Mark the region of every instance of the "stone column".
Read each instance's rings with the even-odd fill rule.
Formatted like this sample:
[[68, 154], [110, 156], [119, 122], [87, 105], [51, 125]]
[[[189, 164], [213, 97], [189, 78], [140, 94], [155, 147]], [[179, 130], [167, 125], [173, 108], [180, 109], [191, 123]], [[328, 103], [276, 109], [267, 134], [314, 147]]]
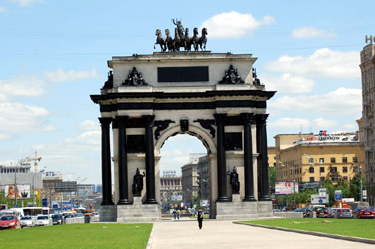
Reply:
[[111, 118], [99, 118], [100, 124], [101, 122], [102, 137], [101, 141], [102, 153], [102, 192], [103, 190], [102, 197], [102, 201], [101, 205], [114, 205], [113, 201], [112, 200], [112, 188], [111, 171], [111, 167], [110, 144], [110, 132], [109, 127], [112, 120]]
[[261, 164], [261, 175], [260, 192], [260, 196], [259, 200], [262, 201], [270, 201], [269, 191], [268, 170], [268, 154], [267, 141], [266, 120], [269, 114], [257, 114], [256, 117], [257, 135], [258, 133], [257, 139], [258, 151], [259, 155], [258, 160], [260, 160]]
[[155, 196], [155, 172], [154, 151], [153, 130], [153, 121], [155, 116], [153, 115], [144, 115], [143, 118], [145, 118], [146, 122], [145, 132], [146, 134], [146, 200], [145, 204], [157, 204]]
[[128, 171], [127, 162], [126, 139], [126, 121], [128, 117], [126, 116], [117, 116], [118, 124], [118, 156], [119, 178], [119, 200], [117, 204], [119, 205], [123, 205], [130, 204], [128, 200]]
[[217, 134], [217, 163], [218, 185], [218, 197], [217, 202], [228, 202], [227, 189], [226, 161], [226, 157], [224, 145], [224, 136], [225, 132], [224, 125], [224, 121], [226, 117], [226, 114], [214, 114], [215, 120], [216, 118]]
[[253, 150], [252, 141], [251, 124], [253, 120], [253, 114], [251, 113], [242, 113], [241, 116], [243, 121], [244, 129], [244, 166], [245, 192], [245, 196], [243, 201], [257, 201], [254, 197], [254, 185], [253, 162]]

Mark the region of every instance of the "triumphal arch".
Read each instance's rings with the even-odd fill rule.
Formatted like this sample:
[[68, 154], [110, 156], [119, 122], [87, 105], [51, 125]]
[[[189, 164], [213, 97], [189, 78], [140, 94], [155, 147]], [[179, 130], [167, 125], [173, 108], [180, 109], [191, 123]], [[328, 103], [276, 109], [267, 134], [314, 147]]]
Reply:
[[[201, 140], [207, 150], [209, 161], [211, 218], [220, 219], [240, 219], [271, 216], [272, 208], [269, 191], [266, 119], [267, 121], [266, 103], [276, 92], [267, 91], [256, 75], [253, 65], [256, 59], [250, 54], [214, 53], [207, 51], [167, 51], [166, 44], [161, 51], [149, 55], [115, 56], [107, 62], [111, 70], [100, 95], [91, 95], [92, 101], [100, 106], [102, 139], [102, 174], [103, 200], [101, 204], [101, 220], [123, 222], [161, 220], [160, 204], [160, 149], [168, 138], [177, 134], [189, 134]], [[239, 191], [234, 191], [229, 181], [227, 170], [235, 167], [238, 173]], [[112, 198], [112, 173], [114, 177], [114, 198]], [[114, 151], [111, 156], [111, 143]], [[114, 170], [110, 169], [113, 160]], [[113, 136], [109, 136], [111, 127]]]

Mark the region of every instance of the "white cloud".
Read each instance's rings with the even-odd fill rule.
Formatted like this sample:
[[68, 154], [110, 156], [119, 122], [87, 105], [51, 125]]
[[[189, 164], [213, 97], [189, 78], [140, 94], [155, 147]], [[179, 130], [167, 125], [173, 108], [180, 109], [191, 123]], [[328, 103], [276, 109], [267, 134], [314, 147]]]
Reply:
[[0, 6], [0, 13], [9, 13], [9, 11], [4, 7]]
[[333, 51], [327, 48], [323, 48], [316, 51], [311, 55], [307, 57], [297, 56], [293, 57], [285, 55], [280, 57], [280, 58], [265, 65], [266, 69], [270, 71], [284, 73], [286, 72], [306, 77], [317, 78], [358, 78], [360, 77], [360, 68], [359, 70], [360, 59], [359, 52], [351, 51], [347, 52]]
[[361, 113], [362, 109], [361, 99], [362, 97], [362, 91], [359, 89], [350, 89], [342, 87], [330, 93], [321, 95], [305, 96], [298, 96], [294, 97], [286, 96], [273, 100], [269, 101], [269, 107], [274, 109], [298, 111], [308, 113], [308, 112], [324, 114], [345, 116], [346, 115], [357, 115]]
[[[0, 80], [0, 92], [4, 94], [18, 96], [36, 97], [37, 96], [45, 95], [46, 93], [45, 89], [46, 85], [44, 81], [32, 75], [20, 75], [22, 76], [15, 77], [5, 80]], [[0, 97], [0, 102], [1, 100], [1, 95]]]
[[314, 125], [314, 127], [318, 129], [327, 128], [335, 127], [339, 124], [337, 122], [333, 120], [329, 120], [321, 118], [318, 118], [313, 121]]
[[349, 124], [345, 124], [344, 123], [343, 128], [349, 131], [354, 131], [358, 130], [358, 125], [355, 123], [351, 123]]
[[323, 30], [312, 27], [304, 27], [302, 28], [293, 30], [291, 36], [300, 39], [313, 38], [324, 37], [331, 38], [335, 38], [337, 35], [333, 29], [331, 28]]
[[81, 131], [100, 131], [100, 128], [99, 121], [90, 120], [86, 120], [84, 121], [83, 121], [77, 125], [77, 129]]
[[230, 12], [222, 13], [214, 16], [203, 22], [200, 28], [200, 31], [203, 27], [207, 28], [208, 33], [210, 38], [238, 38], [246, 35], [250, 33], [261, 26], [275, 24], [276, 22], [274, 18], [270, 16], [264, 16], [262, 20], [258, 20], [254, 18], [251, 14], [243, 14], [233, 11]]
[[2, 93], [0, 93], [0, 103], [3, 102], [8, 102], [9, 100], [8, 96], [6, 94]]
[[8, 134], [19, 132], [49, 131], [56, 130], [53, 126], [48, 124], [42, 117], [49, 115], [49, 111], [44, 108], [35, 106], [27, 105], [20, 103], [0, 103], [0, 121], [1, 125], [0, 127], [0, 131], [8, 132]]
[[91, 71], [82, 71], [84, 70], [78, 71], [72, 71], [74, 70], [67, 71], [63, 71], [65, 70], [61, 68], [53, 72], [45, 72], [44, 74], [47, 79], [53, 82], [70, 82], [83, 79], [97, 78], [98, 76], [96, 69], [92, 69]]
[[28, 7], [34, 4], [40, 3], [44, 3], [44, 0], [9, 0], [10, 2], [18, 4], [21, 7]]
[[0, 132], [0, 140], [4, 140], [9, 139], [12, 137], [8, 134], [1, 134]]
[[298, 76], [295, 76], [289, 73], [286, 73], [282, 75], [271, 75], [267, 74], [259, 75], [259, 77], [261, 80], [263, 84], [265, 84], [267, 90], [276, 91], [278, 91], [278, 93], [288, 93], [292, 94], [303, 93], [311, 92], [312, 91], [315, 84], [314, 80]]
[[308, 119], [298, 118], [281, 118], [273, 122], [269, 122], [268, 125], [269, 128], [286, 128], [293, 130], [300, 129], [301, 126], [306, 127], [310, 126], [310, 122]]

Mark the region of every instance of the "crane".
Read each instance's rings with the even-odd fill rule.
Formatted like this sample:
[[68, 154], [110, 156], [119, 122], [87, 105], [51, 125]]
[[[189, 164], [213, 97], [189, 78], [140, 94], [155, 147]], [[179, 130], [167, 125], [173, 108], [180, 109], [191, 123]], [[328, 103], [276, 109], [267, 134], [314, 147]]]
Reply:
[[19, 164], [21, 164], [25, 162], [34, 161], [34, 173], [38, 173], [38, 163], [42, 158], [43, 157], [38, 157], [37, 152], [36, 150], [35, 152], [35, 156], [31, 158], [29, 157], [27, 157], [18, 161]]

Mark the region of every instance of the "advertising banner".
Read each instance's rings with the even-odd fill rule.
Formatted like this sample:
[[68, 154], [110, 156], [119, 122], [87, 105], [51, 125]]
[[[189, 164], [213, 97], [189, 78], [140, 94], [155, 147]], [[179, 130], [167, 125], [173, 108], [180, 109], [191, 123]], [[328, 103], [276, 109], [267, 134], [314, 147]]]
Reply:
[[[298, 194], [298, 182], [275, 182], [275, 194], [278, 195], [290, 195], [294, 193]], [[295, 188], [293, 190], [293, 188], [295, 184]]]
[[15, 184], [11, 184], [9, 185], [5, 185], [5, 196], [6, 198], [15, 199], [17, 196], [17, 199], [31, 198], [30, 187], [31, 186], [27, 184], [21, 185], [22, 184], [13, 185]]

